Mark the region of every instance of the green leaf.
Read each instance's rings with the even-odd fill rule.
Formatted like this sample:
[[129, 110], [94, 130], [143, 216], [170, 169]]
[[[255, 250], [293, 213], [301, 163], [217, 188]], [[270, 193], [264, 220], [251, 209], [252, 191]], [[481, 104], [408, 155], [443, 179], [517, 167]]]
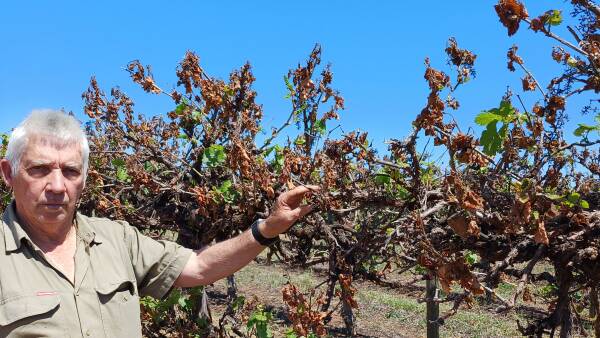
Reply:
[[578, 128], [574, 131], [574, 135], [578, 137], [580, 137], [594, 130], [600, 130], [599, 126], [593, 126], [585, 124], [580, 124], [582, 123], [578, 124]]
[[485, 126], [489, 125], [490, 123], [498, 121], [502, 119], [502, 117], [501, 116], [491, 112], [487, 111], [482, 112], [476, 116], [475, 121], [478, 125]]
[[497, 114], [503, 117], [503, 121], [506, 123], [512, 122], [514, 120], [516, 111], [509, 101], [501, 101]]
[[187, 106], [185, 103], [181, 103], [175, 107], [175, 112], [178, 116], [182, 115], [185, 110]]
[[570, 56], [569, 55], [566, 62], [568, 66], [572, 67], [576, 67], [578, 65], [578, 61], [577, 59]]
[[125, 164], [125, 160], [118, 158], [114, 158], [111, 162], [114, 167], [115, 167], [116, 171], [116, 176], [117, 180], [124, 182], [128, 180], [129, 178]]
[[117, 170], [116, 176], [117, 180], [124, 182], [125, 180], [126, 182], [129, 177], [127, 171], [124, 167], [119, 167]]
[[292, 93], [294, 92], [294, 88], [288, 76], [284, 75], [283, 78], [286, 86], [289, 92]]
[[472, 265], [480, 261], [480, 258], [478, 254], [474, 252], [470, 251], [467, 251], [465, 255], [465, 260], [468, 265]]
[[[484, 111], [476, 117], [476, 123], [483, 125], [487, 121], [486, 128], [482, 133], [480, 140], [481, 145], [484, 147], [483, 151], [488, 155], [493, 156], [499, 152], [502, 148], [502, 144], [507, 135], [508, 124], [517, 118], [516, 111], [508, 101], [501, 101], [499, 108], [494, 108], [487, 111]], [[497, 122], [502, 122], [503, 124], [499, 131], [496, 129]]]
[[298, 136], [294, 142], [297, 145], [304, 145], [306, 142], [303, 136], [301, 135], [299, 136]]
[[542, 287], [540, 290], [540, 295], [545, 298], [552, 297], [557, 293], [558, 289], [557, 285], [553, 283]]
[[183, 308], [186, 308], [187, 304], [186, 300], [184, 296], [180, 296], [177, 300], [179, 306]]
[[272, 312], [264, 311], [260, 304], [255, 311], [251, 315], [247, 323], [247, 329], [250, 330], [254, 329], [255, 333], [258, 338], [269, 338], [273, 337], [273, 335], [268, 325], [268, 324], [272, 319]]
[[397, 189], [395, 196], [399, 199], [404, 201], [408, 201], [412, 196], [411, 193], [404, 187], [399, 185], [398, 184]]
[[188, 291], [189, 295], [193, 297], [201, 297], [202, 293], [203, 295], [204, 286], [197, 286], [195, 287], [189, 288]]
[[298, 338], [298, 337], [292, 328], [290, 328], [286, 331], [285, 336], [285, 338]]
[[499, 133], [498, 133], [501, 138], [501, 142], [502, 141], [506, 138], [507, 134], [508, 126], [507, 124], [504, 124], [499, 131]]
[[426, 268], [419, 264], [418, 263], [415, 267], [415, 273], [418, 274], [426, 274], [428, 272], [427, 268]]
[[226, 180], [217, 188], [212, 187], [214, 188], [212, 189], [219, 194], [223, 201], [224, 202], [228, 204], [235, 202], [240, 195], [238, 191], [235, 190], [231, 181], [230, 180]]
[[214, 144], [204, 150], [202, 159], [202, 163], [206, 165], [211, 168], [222, 165], [226, 159], [226, 155], [224, 147], [221, 145]]
[[274, 146], [275, 152], [275, 156], [273, 164], [276, 171], [278, 172], [282, 169], [285, 162], [285, 155], [284, 155], [282, 147], [278, 145]]
[[[2, 144], [3, 146], [7, 146], [9, 142], [9, 136], [6, 134], [2, 133], [1, 135], [0, 133], [2, 140]], [[598, 116], [599, 118], [600, 116], [600, 115]]]
[[580, 207], [585, 209], [589, 209], [589, 203], [585, 200], [581, 199], [579, 202]]
[[201, 111], [194, 110], [191, 115], [192, 115], [192, 119], [198, 122], [202, 120], [201, 119], [203, 114]]
[[562, 11], [558, 10], [552, 10], [547, 20], [547, 23], [553, 26], [556, 26], [561, 24], [563, 20], [562, 15]]
[[145, 161], [144, 164], [144, 169], [147, 173], [151, 173], [156, 169], [152, 162], [149, 161]]
[[262, 322], [266, 321], [266, 316], [261, 312], [254, 312], [251, 318], [251, 320], [256, 321]]
[[116, 158], [112, 160], [111, 163], [115, 168], [121, 167], [125, 165], [125, 161], [123, 159], [119, 158]]
[[580, 199], [581, 197], [579, 193], [577, 192], [572, 192], [567, 195], [567, 200], [572, 203], [575, 204], [579, 204]]
[[296, 110], [293, 113], [294, 116], [297, 117], [305, 112], [305, 111], [308, 107], [306, 103], [304, 103]]
[[222, 184], [218, 189], [219, 192], [224, 193], [228, 191], [232, 186], [232, 182], [229, 180], [225, 180]]
[[375, 181], [377, 184], [384, 185], [388, 184], [391, 182], [391, 178], [389, 174], [384, 171], [381, 171], [375, 175]]
[[245, 302], [245, 297], [243, 296], [237, 296], [233, 302], [232, 307], [232, 309], [235, 311], [242, 308]]
[[547, 196], [546, 197], [552, 200], [559, 200], [563, 198], [563, 197], [564, 196], [555, 194], [547, 193], [543, 195]]
[[[496, 122], [491, 122], [493, 123], [488, 124], [487, 128], [482, 133], [480, 138], [480, 142], [483, 147], [483, 152], [488, 155], [493, 156], [497, 154], [502, 148], [502, 142], [504, 138], [496, 129]], [[506, 129], [503, 131], [506, 132]]]
[[326, 125], [326, 121], [325, 121], [321, 119], [319, 120], [317, 120], [314, 126], [315, 131], [319, 133], [321, 135], [325, 135], [325, 134], [327, 130]]
[[264, 153], [264, 157], [267, 157], [272, 153], [275, 148], [275, 146], [271, 146], [273, 147], [269, 147], [265, 149]]
[[234, 90], [228, 86], [226, 85], [225, 85], [223, 90], [224, 90], [225, 95], [228, 96], [233, 96], [234, 94]]
[[501, 121], [505, 123], [509, 123], [513, 121], [517, 118], [517, 113], [514, 107], [507, 101], [500, 101], [500, 107], [482, 111], [480, 114], [475, 117], [475, 123], [476, 123], [482, 126], [489, 126], [490, 123], [498, 121]]

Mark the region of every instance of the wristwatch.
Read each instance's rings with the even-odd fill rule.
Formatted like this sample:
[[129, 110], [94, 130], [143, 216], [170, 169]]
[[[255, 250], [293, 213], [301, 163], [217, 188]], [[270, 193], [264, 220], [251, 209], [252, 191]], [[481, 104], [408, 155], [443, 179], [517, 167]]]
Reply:
[[269, 246], [278, 241], [279, 240], [279, 236], [277, 236], [273, 238], [267, 238], [263, 236], [260, 232], [258, 228], [259, 223], [265, 220], [263, 219], [257, 219], [256, 221], [252, 223], [251, 228], [251, 232], [255, 240], [261, 244], [263, 246]]

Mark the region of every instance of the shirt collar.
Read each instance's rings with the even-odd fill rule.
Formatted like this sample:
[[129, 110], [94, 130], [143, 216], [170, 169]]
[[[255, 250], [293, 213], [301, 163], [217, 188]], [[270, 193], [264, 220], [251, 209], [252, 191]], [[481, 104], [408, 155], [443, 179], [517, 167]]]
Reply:
[[98, 236], [94, 230], [90, 225], [87, 220], [83, 215], [76, 211], [75, 221], [77, 226], [77, 233], [80, 238], [88, 245], [97, 244], [101, 244], [102, 240], [100, 236]]
[[[20, 249], [23, 239], [31, 243], [32, 242], [29, 236], [19, 223], [16, 211], [16, 204], [14, 199], [7, 207], [3, 215], [3, 220], [5, 247], [6, 252], [16, 251], [16, 250]], [[92, 228], [82, 215], [78, 211], [76, 214], [75, 220], [77, 227], [77, 234], [87, 245], [98, 244], [102, 243], [100, 239], [96, 235]]]

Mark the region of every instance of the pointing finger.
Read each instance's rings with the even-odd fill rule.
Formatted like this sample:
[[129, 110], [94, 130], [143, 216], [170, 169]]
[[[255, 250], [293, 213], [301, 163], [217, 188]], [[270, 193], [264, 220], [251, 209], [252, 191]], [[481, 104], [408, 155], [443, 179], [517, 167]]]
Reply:
[[283, 201], [289, 204], [294, 206], [298, 204], [303, 198], [305, 194], [311, 191], [316, 191], [320, 190], [320, 186], [310, 185], [304, 185], [302, 186], [298, 186], [282, 195]]
[[313, 212], [314, 206], [312, 205], [302, 205], [296, 209], [297, 211], [297, 215], [298, 219], [299, 219], [305, 216], [311, 212], [312, 210]]

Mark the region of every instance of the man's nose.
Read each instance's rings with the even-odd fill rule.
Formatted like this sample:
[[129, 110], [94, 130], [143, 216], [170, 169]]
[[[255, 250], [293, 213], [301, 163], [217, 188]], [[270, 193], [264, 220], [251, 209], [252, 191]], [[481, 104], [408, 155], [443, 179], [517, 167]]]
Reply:
[[65, 192], [66, 189], [65, 184], [65, 178], [63, 175], [62, 170], [58, 169], [53, 169], [55, 170], [52, 170], [48, 178], [47, 186], [47, 190], [54, 193], [61, 193]]

